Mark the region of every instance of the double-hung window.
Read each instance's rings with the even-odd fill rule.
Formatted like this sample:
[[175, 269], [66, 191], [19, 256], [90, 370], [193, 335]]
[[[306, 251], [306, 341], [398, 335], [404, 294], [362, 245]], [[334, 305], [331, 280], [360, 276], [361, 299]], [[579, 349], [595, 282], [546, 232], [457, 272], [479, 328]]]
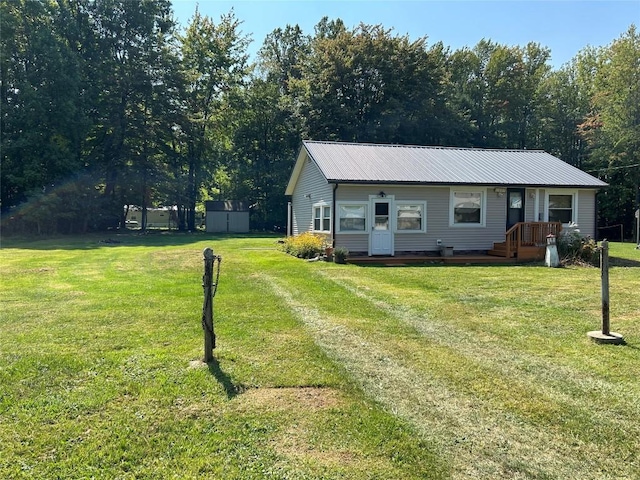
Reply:
[[547, 217], [549, 222], [560, 222], [563, 224], [568, 224], [576, 221], [577, 203], [577, 192], [563, 192], [561, 191], [557, 192], [549, 191], [546, 199], [547, 209]]
[[452, 189], [450, 195], [450, 226], [479, 226], [484, 227], [486, 223], [486, 190], [482, 189], [472, 190], [456, 189]]
[[420, 232], [426, 232], [426, 202], [422, 201], [398, 201], [395, 203], [396, 207], [396, 230], [403, 233]]
[[326, 233], [331, 231], [331, 205], [324, 203], [319, 204], [315, 204], [313, 207], [313, 231], [318, 232], [322, 232]]
[[342, 233], [363, 233], [367, 231], [366, 226], [367, 204], [363, 203], [345, 203], [339, 202], [337, 205], [338, 227], [338, 231]]

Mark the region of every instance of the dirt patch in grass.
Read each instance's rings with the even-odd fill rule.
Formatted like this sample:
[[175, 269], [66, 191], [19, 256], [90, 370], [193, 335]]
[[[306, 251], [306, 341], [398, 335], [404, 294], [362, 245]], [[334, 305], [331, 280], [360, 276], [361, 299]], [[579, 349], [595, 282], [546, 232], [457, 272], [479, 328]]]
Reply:
[[338, 391], [330, 388], [300, 387], [293, 388], [288, 387], [286, 388], [264, 388], [250, 389], [236, 398], [238, 402], [251, 408], [278, 410], [287, 410], [291, 409], [306, 410], [315, 410], [338, 407], [343, 401]]
[[325, 444], [321, 446], [315, 445], [311, 439], [312, 435], [313, 426], [304, 421], [292, 425], [278, 436], [271, 441], [274, 449], [278, 454], [290, 459], [295, 459], [297, 463], [307, 463], [312, 462], [327, 467], [331, 467], [339, 465], [356, 465], [362, 468], [364, 459], [362, 455], [355, 452], [343, 449], [339, 449]]
[[[338, 390], [327, 388], [305, 387], [298, 387], [276, 388], [271, 387], [267, 388], [254, 388], [245, 390], [234, 398], [224, 409], [238, 412], [250, 412], [261, 411], [298, 413], [303, 412], [311, 413], [321, 410], [339, 407], [345, 403]], [[206, 402], [187, 403], [185, 399], [179, 398], [174, 403], [176, 410], [186, 417], [193, 418], [208, 415], [211, 411], [211, 405]]]

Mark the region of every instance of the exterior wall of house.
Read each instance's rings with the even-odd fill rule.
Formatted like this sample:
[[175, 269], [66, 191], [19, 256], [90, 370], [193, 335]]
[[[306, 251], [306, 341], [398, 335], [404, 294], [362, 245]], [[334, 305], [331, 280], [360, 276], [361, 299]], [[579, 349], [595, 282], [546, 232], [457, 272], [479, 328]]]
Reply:
[[292, 220], [292, 228], [291, 235], [297, 235], [312, 230], [313, 226], [313, 205], [321, 203], [331, 204], [333, 200], [333, 186], [328, 184], [325, 178], [314, 163], [307, 156], [291, 199], [292, 211], [291, 210]]
[[536, 189], [525, 189], [525, 221], [537, 221], [535, 213], [535, 204], [538, 199], [535, 197], [536, 193]]
[[548, 218], [546, 210], [546, 199], [548, 193], [563, 193], [574, 194], [577, 204], [577, 208], [575, 219], [580, 231], [583, 236], [588, 236], [595, 237], [596, 223], [596, 197], [597, 191], [590, 189], [573, 189], [569, 188], [565, 189], [557, 188], [552, 189], [538, 188], [526, 188], [525, 211], [525, 221], [546, 221]]
[[[426, 201], [426, 233], [405, 233], [395, 232], [394, 237], [394, 248], [396, 252], [411, 252], [440, 251], [436, 240], [441, 239], [443, 246], [453, 246], [455, 250], [487, 250], [493, 248], [493, 243], [504, 241], [506, 221], [506, 197], [499, 197], [493, 192], [493, 188], [482, 187], [486, 198], [486, 226], [450, 226], [450, 205], [451, 187], [372, 185], [340, 185], [336, 192], [336, 202], [357, 202], [368, 201], [370, 195], [375, 196], [383, 190], [387, 198], [393, 196], [395, 201]], [[336, 232], [335, 237], [336, 246], [344, 246], [352, 252], [368, 253], [369, 248], [369, 232], [361, 234], [344, 233]], [[468, 187], [477, 191], [479, 187]]]
[[578, 226], [580, 231], [583, 236], [589, 236], [596, 239], [596, 191], [592, 190], [579, 190], [578, 217]]
[[540, 194], [538, 199], [539, 203], [540, 221], [548, 221], [546, 209], [546, 201], [548, 194], [559, 193], [573, 194], [577, 204], [577, 208], [574, 219], [582, 236], [596, 237], [596, 197], [597, 191], [592, 189], [570, 189], [572, 188], [562, 189], [555, 188], [551, 189], [539, 189]]
[[[313, 207], [318, 204], [331, 205], [333, 214], [338, 216], [336, 206], [342, 202], [367, 203], [367, 231], [360, 233], [349, 233], [333, 232], [336, 247], [343, 246], [353, 253], [369, 253], [370, 213], [369, 199], [384, 192], [385, 197], [400, 201], [426, 202], [426, 232], [412, 233], [394, 232], [394, 252], [438, 252], [440, 247], [436, 241], [441, 240], [442, 246], [454, 246], [454, 251], [475, 250], [490, 250], [494, 244], [505, 240], [507, 206], [507, 196], [494, 192], [494, 187], [462, 186], [453, 187], [443, 186], [360, 185], [340, 184], [335, 193], [335, 200], [337, 205], [333, 205], [333, 185], [329, 184], [313, 162], [307, 158], [292, 196], [292, 235], [313, 230]], [[573, 193], [577, 202], [576, 219], [582, 234], [595, 236], [595, 190], [525, 188], [525, 221], [546, 221], [548, 217], [546, 210], [549, 193]], [[484, 226], [450, 225], [450, 212], [451, 190], [465, 190], [484, 191], [486, 213]], [[332, 228], [337, 228], [339, 218], [332, 218]]]

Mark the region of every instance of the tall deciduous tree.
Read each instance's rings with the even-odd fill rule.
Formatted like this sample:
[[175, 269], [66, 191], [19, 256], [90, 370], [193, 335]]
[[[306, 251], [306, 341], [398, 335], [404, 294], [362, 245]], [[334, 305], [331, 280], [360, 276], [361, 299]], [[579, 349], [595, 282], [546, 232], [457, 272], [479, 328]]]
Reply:
[[232, 161], [226, 171], [234, 180], [229, 190], [233, 198], [245, 199], [252, 206], [251, 219], [255, 228], [270, 230], [284, 228], [286, 223], [286, 199], [283, 194], [287, 184], [298, 150], [302, 133], [302, 125], [295, 113], [291, 111], [289, 102], [280, 94], [278, 84], [256, 78], [237, 102], [238, 122], [233, 139], [233, 151], [230, 157]]
[[268, 34], [258, 54], [258, 65], [266, 80], [278, 85], [281, 96], [291, 95], [296, 85], [303, 77], [304, 66], [308, 60], [311, 49], [311, 37], [304, 34], [298, 25], [293, 26], [287, 25], [284, 29], [278, 28]]
[[186, 229], [195, 230], [195, 213], [201, 185], [207, 178], [213, 178], [216, 167], [214, 153], [220, 138], [215, 134], [224, 132], [219, 120], [226, 96], [230, 91], [243, 83], [248, 73], [247, 56], [246, 49], [250, 40], [239, 31], [241, 23], [232, 12], [222, 16], [219, 23], [215, 24], [209, 17], [201, 16], [197, 9], [181, 41], [182, 68], [186, 83], [186, 89], [184, 93], [184, 107], [187, 121], [182, 125], [185, 148], [183, 153], [186, 157], [186, 192], [185, 196], [186, 218]]
[[85, 57], [92, 81], [91, 87], [96, 99], [92, 131], [89, 137], [88, 146], [92, 162], [98, 167], [104, 182], [103, 194], [112, 207], [112, 221], [115, 225], [123, 220], [123, 206], [131, 201], [129, 194], [136, 186], [137, 176], [131, 173], [147, 169], [145, 165], [149, 159], [150, 142], [154, 140], [154, 131], [148, 120], [152, 99], [163, 96], [153, 92], [165, 86], [165, 69], [158, 67], [169, 63], [165, 57], [169, 51], [166, 47], [169, 42], [174, 28], [170, 2], [166, 0], [151, 1], [141, 0], [106, 0], [99, 2], [87, 3], [92, 35], [86, 41]]
[[346, 29], [342, 22], [329, 22], [324, 19], [316, 28], [316, 34], [311, 43], [312, 50], [304, 72], [307, 94], [304, 109], [311, 135], [317, 138], [352, 141], [441, 144], [446, 141], [448, 130], [444, 125], [448, 115], [448, 105], [444, 97], [445, 57], [440, 45], [427, 49], [425, 37], [412, 42], [407, 36], [393, 36], [391, 31], [379, 25], [374, 26], [362, 24], [353, 30]]
[[580, 129], [591, 149], [586, 168], [594, 171], [612, 185], [600, 196], [601, 225], [623, 224], [629, 235], [632, 230], [636, 198], [640, 185], [640, 35], [635, 26], [631, 26], [625, 34], [597, 52], [597, 61], [586, 64], [594, 72], [593, 77], [591, 104], [592, 109]]
[[540, 145], [540, 127], [539, 96], [543, 93], [540, 88], [550, 69], [548, 62], [550, 51], [532, 42], [525, 47], [509, 47], [482, 40], [472, 49], [463, 49], [456, 52], [451, 56], [452, 81], [456, 87], [451, 98], [458, 109], [464, 113], [471, 123], [473, 132], [471, 143], [476, 146], [499, 148], [534, 148]]
[[583, 168], [583, 164], [587, 151], [587, 144], [580, 134], [578, 127], [584, 120], [590, 109], [590, 98], [585, 87], [581, 82], [581, 76], [577, 68], [577, 61], [574, 60], [558, 70], [551, 73], [544, 79], [539, 89], [538, 102], [536, 107], [539, 113], [539, 146], [544, 150], [579, 168]]
[[0, 6], [0, 18], [2, 34], [0, 38], [0, 83], [2, 145], [0, 149], [2, 161], [1, 176], [1, 203], [3, 211], [25, 200], [28, 192], [46, 190], [81, 167], [80, 143], [84, 133], [83, 114], [77, 101], [81, 94], [81, 73], [72, 45], [61, 35], [55, 24], [56, 10], [51, 5], [31, 0], [1, 1]]

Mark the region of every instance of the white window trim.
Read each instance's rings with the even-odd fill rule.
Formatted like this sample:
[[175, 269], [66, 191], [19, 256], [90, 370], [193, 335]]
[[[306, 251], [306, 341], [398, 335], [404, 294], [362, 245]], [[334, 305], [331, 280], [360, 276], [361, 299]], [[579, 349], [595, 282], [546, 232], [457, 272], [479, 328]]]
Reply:
[[[337, 201], [336, 204], [336, 233], [340, 233], [346, 235], [364, 235], [369, 233], [369, 202], [349, 201]], [[347, 230], [341, 230], [340, 225], [340, 210], [341, 206], [351, 206], [364, 207], [365, 217], [364, 216], [365, 224], [365, 229], [361, 231]]]
[[[418, 201], [402, 200], [396, 200], [393, 208], [394, 212], [394, 225], [395, 229], [394, 232], [400, 234], [407, 234], [426, 233], [427, 229], [427, 202], [422, 200]], [[401, 206], [402, 205], [417, 205], [421, 206], [422, 210], [422, 218], [421, 229], [417, 230], [402, 230], [397, 228], [398, 212], [397, 206]]]
[[[549, 223], [549, 195], [572, 195], [572, 218], [571, 222], [577, 224], [578, 222], [578, 205], [579, 195], [577, 189], [548, 189], [545, 191], [544, 204], [544, 221]], [[563, 224], [563, 226], [567, 226], [569, 224]]]
[[[487, 188], [482, 188], [464, 187], [458, 188], [454, 187], [450, 187], [449, 212], [449, 226], [455, 228], [486, 228], [487, 203]], [[481, 193], [482, 198], [481, 201], [481, 216], [480, 223], [455, 223], [454, 202], [455, 197], [454, 196], [455, 193]]]
[[[331, 233], [332, 215], [331, 202], [321, 202], [315, 203], [312, 205], [311, 220], [311, 231], [315, 233]], [[329, 230], [322, 229], [323, 224], [324, 216], [323, 217], [325, 207], [329, 209]], [[320, 230], [315, 230], [315, 212], [316, 208], [320, 208]]]

